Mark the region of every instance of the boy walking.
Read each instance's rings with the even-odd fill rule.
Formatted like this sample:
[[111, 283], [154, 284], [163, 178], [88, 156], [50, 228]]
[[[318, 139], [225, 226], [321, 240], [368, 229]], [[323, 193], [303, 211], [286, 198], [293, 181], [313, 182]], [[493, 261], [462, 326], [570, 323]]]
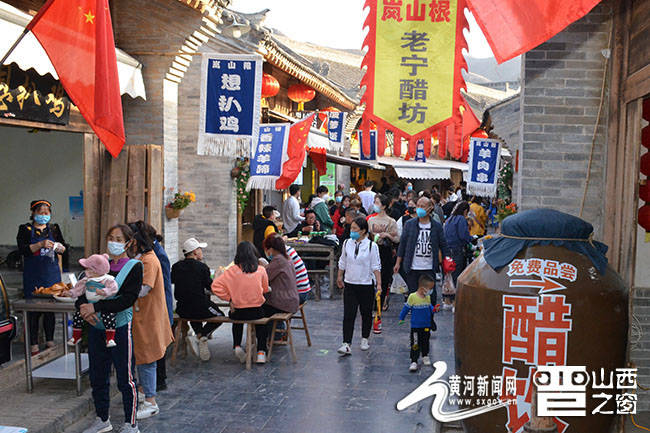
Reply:
[[[434, 313], [438, 311], [439, 305], [433, 306], [431, 302], [430, 294], [435, 286], [435, 278], [428, 274], [422, 274], [418, 281], [418, 288], [416, 292], [410, 294], [399, 316], [399, 324], [403, 324], [407, 314], [411, 313], [411, 324], [410, 337], [411, 351], [410, 353], [411, 363], [408, 371], [414, 372], [418, 370], [418, 360], [421, 353], [423, 364], [427, 366], [431, 365], [429, 354], [429, 346], [430, 332], [436, 330], [436, 326], [433, 319]], [[417, 344], [414, 342], [417, 334]]]

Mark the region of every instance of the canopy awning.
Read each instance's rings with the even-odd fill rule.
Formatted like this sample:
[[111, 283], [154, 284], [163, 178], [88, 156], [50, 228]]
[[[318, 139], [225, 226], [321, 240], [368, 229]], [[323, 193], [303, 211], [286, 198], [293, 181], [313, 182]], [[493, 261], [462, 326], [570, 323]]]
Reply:
[[379, 157], [377, 160], [379, 164], [387, 166], [392, 166], [398, 176], [407, 179], [451, 179], [451, 170], [454, 169], [462, 171], [464, 175], [468, 170], [468, 164], [455, 161], [430, 159], [425, 162], [417, 161], [407, 161], [403, 159], [395, 157]]
[[327, 153], [326, 157], [327, 161], [337, 164], [342, 165], [380, 170], [385, 170], [384, 166], [368, 161], [363, 161], [356, 159], [340, 156], [329, 153]]
[[[40, 75], [50, 74], [57, 80], [58, 76], [46, 53], [38, 41], [30, 31], [3, 64], [16, 63], [20, 68], [26, 71], [32, 68]], [[127, 94], [134, 98], [140, 97], [146, 100], [145, 87], [141, 71], [142, 65], [135, 59], [116, 47], [117, 63], [121, 94]], [[0, 2], [0, 32], [4, 35], [0, 39], [0, 56], [4, 55], [23, 32], [26, 26], [31, 20], [31, 16], [3, 2]]]

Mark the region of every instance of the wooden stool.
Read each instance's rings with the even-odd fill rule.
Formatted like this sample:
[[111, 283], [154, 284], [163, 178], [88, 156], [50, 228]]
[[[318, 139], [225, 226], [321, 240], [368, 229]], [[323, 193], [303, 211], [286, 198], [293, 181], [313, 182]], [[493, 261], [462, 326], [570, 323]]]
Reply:
[[308, 328], [304, 311], [305, 302], [299, 306], [299, 311], [294, 314], [290, 319], [302, 319], [302, 326], [292, 326], [292, 329], [300, 330], [304, 330], [309, 348], [312, 344]]
[[[290, 347], [293, 362], [295, 363], [297, 360], [295, 349], [293, 345], [293, 342], [291, 330], [291, 325], [292, 313], [277, 313], [269, 318], [273, 323], [272, 327], [272, 331], [270, 336], [270, 340], [267, 344], [269, 349], [268, 348], [267, 360], [270, 361], [274, 345], [289, 345]], [[276, 328], [278, 322], [284, 322], [286, 325], [287, 341], [275, 341]]]

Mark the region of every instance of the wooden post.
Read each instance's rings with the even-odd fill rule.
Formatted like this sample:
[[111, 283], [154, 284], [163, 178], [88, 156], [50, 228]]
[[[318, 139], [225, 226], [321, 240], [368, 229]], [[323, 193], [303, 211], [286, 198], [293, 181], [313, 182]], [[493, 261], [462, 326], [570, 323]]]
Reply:
[[524, 431], [527, 433], [558, 433], [557, 426], [554, 422], [552, 417], [541, 417], [537, 416], [537, 396], [538, 394], [536, 385], [532, 382], [531, 384], [533, 387], [531, 409], [531, 418], [529, 422], [524, 425]]
[[101, 202], [103, 198], [101, 194], [101, 168], [100, 159], [102, 155], [101, 149], [101, 145], [96, 135], [92, 133], [84, 133], [83, 154], [83, 166], [84, 188], [83, 204], [84, 208], [84, 253], [86, 257], [92, 254], [100, 251], [100, 239], [103, 235], [100, 231], [100, 218]]

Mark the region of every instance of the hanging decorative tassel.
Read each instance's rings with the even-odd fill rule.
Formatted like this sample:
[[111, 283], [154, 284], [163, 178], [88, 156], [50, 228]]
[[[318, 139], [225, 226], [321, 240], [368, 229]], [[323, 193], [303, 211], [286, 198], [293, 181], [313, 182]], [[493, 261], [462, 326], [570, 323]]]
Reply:
[[425, 158], [430, 158], [431, 156], [431, 147], [432, 135], [428, 134], [423, 137], [424, 143], [424, 152]]
[[362, 147], [361, 151], [362, 151], [365, 157], [370, 157], [371, 152], [370, 143], [370, 123], [367, 117], [364, 116], [362, 120], [361, 126], [362, 138]]
[[393, 135], [394, 139], [393, 148], [393, 152], [394, 156], [401, 157], [402, 152], [401, 147], [401, 135], [396, 131], [394, 131]]
[[417, 138], [413, 136], [409, 138], [408, 147], [408, 152], [410, 159], [414, 159], [416, 154], [417, 142]]
[[386, 132], [385, 128], [381, 127], [377, 127], [377, 157], [383, 157], [385, 153], [386, 143]]
[[443, 127], [437, 131], [438, 143], [438, 154], [439, 158], [443, 159], [446, 157], [447, 153], [447, 126]]

